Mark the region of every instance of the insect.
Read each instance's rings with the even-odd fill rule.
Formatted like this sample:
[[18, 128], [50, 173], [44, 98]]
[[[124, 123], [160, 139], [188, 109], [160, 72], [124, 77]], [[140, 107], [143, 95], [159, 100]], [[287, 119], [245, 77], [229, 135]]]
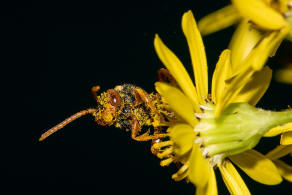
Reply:
[[[132, 139], [139, 141], [145, 141], [152, 140], [156, 141], [167, 136], [163, 131], [164, 127], [168, 126], [172, 121], [176, 120], [174, 113], [170, 110], [168, 105], [158, 93], [153, 93], [149, 94], [141, 88], [130, 84], [117, 85], [114, 89], [109, 89], [99, 95], [96, 94], [100, 90], [99, 86], [92, 87], [91, 91], [93, 96], [97, 103], [97, 107], [87, 109], [79, 112], [71, 116], [41, 135], [39, 140], [42, 141], [50, 135], [62, 128], [76, 119], [88, 114], [92, 114], [99, 125], [104, 126], [114, 126], [123, 129], [130, 130]], [[158, 81], [169, 82], [175, 84], [175, 81], [165, 68], [158, 71]], [[145, 130], [145, 126], [147, 129], [145, 133], [140, 133]]]

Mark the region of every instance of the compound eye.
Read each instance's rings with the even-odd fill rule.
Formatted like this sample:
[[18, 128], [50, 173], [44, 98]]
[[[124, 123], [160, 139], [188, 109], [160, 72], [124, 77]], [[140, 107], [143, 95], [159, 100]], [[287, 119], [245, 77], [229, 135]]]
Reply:
[[113, 89], [110, 89], [107, 91], [108, 95], [110, 104], [115, 107], [119, 107], [121, 102], [121, 100], [120, 96], [117, 91]]

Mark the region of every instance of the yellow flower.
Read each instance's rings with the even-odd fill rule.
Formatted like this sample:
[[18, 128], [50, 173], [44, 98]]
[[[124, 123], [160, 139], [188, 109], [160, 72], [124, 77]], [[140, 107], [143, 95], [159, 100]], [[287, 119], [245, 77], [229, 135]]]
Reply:
[[[217, 194], [216, 180], [213, 167], [218, 166], [224, 181], [231, 194], [250, 194], [249, 190], [231, 162], [235, 164], [254, 180], [264, 184], [271, 185], [279, 184], [282, 180], [275, 165], [265, 156], [254, 150], [249, 150], [257, 143], [260, 138], [255, 138], [255, 143], [244, 142], [252, 145], [243, 145], [241, 149], [237, 143], [233, 142], [230, 147], [226, 144], [220, 145], [211, 143], [217, 139], [230, 141], [235, 138], [230, 137], [233, 128], [228, 127], [229, 123], [238, 130], [242, 129], [230, 119], [234, 119], [234, 113], [230, 114], [226, 113], [234, 108], [239, 110], [252, 109], [247, 104], [231, 104], [238, 102], [245, 102], [254, 105], [258, 102], [268, 87], [271, 79], [272, 71], [267, 67], [255, 72], [253, 66], [256, 63], [263, 64], [269, 54], [263, 47], [266, 44], [264, 40], [257, 44], [259, 49], [251, 51], [243, 61], [244, 66], [240, 67], [233, 66], [230, 61], [230, 50], [223, 51], [216, 66], [212, 80], [212, 90], [211, 97], [208, 93], [208, 76], [206, 56], [201, 36], [191, 11], [183, 14], [182, 23], [182, 29], [187, 40], [194, 72], [195, 86], [181, 62], [171, 50], [170, 51], [156, 34], [154, 41], [154, 45], [157, 53], [160, 59], [178, 83], [179, 89], [174, 86], [161, 82], [155, 84], [157, 90], [181, 120], [183, 122], [175, 124], [168, 129], [168, 134], [171, 140], [161, 141], [153, 144], [152, 149], [158, 151], [157, 156], [162, 159], [161, 165], [166, 166], [173, 162], [180, 162], [182, 165], [177, 173], [173, 174], [172, 178], [176, 180], [181, 180], [187, 177], [197, 188], [197, 194]], [[226, 119], [231, 121], [222, 124], [222, 128], [217, 129], [213, 126], [217, 120]], [[203, 140], [200, 138], [209, 138], [198, 134], [198, 133], [211, 135], [214, 131], [217, 136], [209, 136], [215, 140]], [[264, 55], [260, 55], [264, 51]]]
[[232, 4], [227, 6], [208, 15], [203, 18], [199, 21], [198, 26], [202, 34], [205, 35], [215, 32], [232, 25], [237, 23], [243, 19], [247, 19], [253, 23], [258, 27], [264, 30], [278, 30], [284, 28], [288, 25], [287, 18], [291, 18], [291, 9], [292, 1], [290, 0], [270, 1], [272, 0], [231, 0]]
[[[231, 58], [231, 62], [232, 66], [240, 67], [240, 63], [246, 58], [251, 50], [263, 50], [268, 53], [266, 60], [275, 54], [282, 41], [286, 38], [292, 41], [292, 33], [291, 29], [292, 25], [292, 1], [285, 0], [277, 1], [249, 0], [245, 1], [241, 0], [232, 0], [232, 4], [206, 16], [199, 21], [198, 26], [202, 34], [205, 35], [215, 32], [238, 22], [238, 26], [232, 37], [229, 47], [232, 51]], [[257, 70], [261, 69], [264, 63], [254, 63], [253, 67]], [[262, 48], [257, 47], [260, 41], [265, 42]], [[262, 51], [261, 53], [261, 55], [267, 55]]]

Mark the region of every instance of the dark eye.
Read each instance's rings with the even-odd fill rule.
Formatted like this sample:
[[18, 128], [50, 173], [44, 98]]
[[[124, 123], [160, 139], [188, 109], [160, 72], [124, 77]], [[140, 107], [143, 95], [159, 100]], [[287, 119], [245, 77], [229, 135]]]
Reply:
[[121, 102], [120, 96], [117, 91], [113, 89], [110, 89], [107, 91], [108, 95], [110, 104], [115, 107], [119, 107]]

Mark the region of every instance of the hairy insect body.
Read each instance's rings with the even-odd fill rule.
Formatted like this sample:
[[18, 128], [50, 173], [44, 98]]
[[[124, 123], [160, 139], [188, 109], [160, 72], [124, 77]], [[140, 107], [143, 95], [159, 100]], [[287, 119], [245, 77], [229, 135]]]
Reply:
[[[93, 96], [97, 103], [96, 108], [90, 108], [76, 113], [42, 134], [39, 140], [41, 141], [73, 121], [80, 117], [88, 114], [92, 114], [99, 125], [104, 126], [112, 126], [131, 131], [131, 136], [134, 140], [141, 141], [146, 141], [151, 140], [156, 142], [160, 139], [166, 137], [165, 128], [164, 127], [170, 126], [172, 122], [177, 121], [177, 119], [164, 99], [157, 93], [153, 93], [149, 94], [139, 87], [129, 84], [117, 85], [114, 89], [109, 89], [99, 95], [96, 95], [100, 88], [99, 86], [94, 86], [91, 91]], [[158, 72], [158, 80], [162, 82], [168, 82], [176, 87], [176, 82], [166, 69], [160, 69]]]
[[[96, 98], [98, 104], [97, 107], [97, 111], [93, 115], [96, 121], [100, 125], [105, 126], [109, 126], [113, 125], [116, 127], [132, 131], [132, 138], [136, 140], [143, 141], [149, 140], [158, 137], [157, 134], [159, 127], [166, 126], [171, 120], [175, 120], [174, 115], [169, 109], [167, 104], [163, 101], [160, 95], [156, 93], [147, 94], [145, 91], [140, 88], [133, 85], [127, 84], [117, 86], [113, 89], [108, 90]], [[141, 131], [143, 127], [146, 128], [154, 127], [154, 133], [156, 136], [152, 135], [149, 135], [149, 131], [142, 135], [138, 135]]]
[[118, 117], [118, 121], [115, 126], [117, 127], [124, 128], [128, 130], [131, 129], [132, 120], [137, 120], [140, 126], [150, 125], [154, 122], [155, 114], [150, 111], [152, 110], [143, 103], [139, 102], [140, 98], [134, 91], [136, 87], [132, 85], [121, 85], [123, 86], [119, 86], [115, 87], [115, 88], [121, 96], [121, 98], [123, 101], [123, 108], [121, 109], [122, 113]]

